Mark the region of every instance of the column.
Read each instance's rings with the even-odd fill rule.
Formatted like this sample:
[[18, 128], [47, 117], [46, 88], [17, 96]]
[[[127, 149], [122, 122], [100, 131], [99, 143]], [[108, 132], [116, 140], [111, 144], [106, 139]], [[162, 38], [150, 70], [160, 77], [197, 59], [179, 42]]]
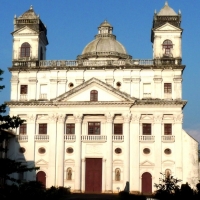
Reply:
[[48, 131], [49, 137], [49, 156], [48, 171], [49, 173], [48, 178], [47, 187], [51, 187], [52, 185], [56, 186], [56, 171], [55, 173], [56, 165], [56, 136], [57, 130], [56, 132], [57, 126], [57, 116], [55, 114], [51, 114], [52, 115], [49, 115]]
[[29, 100], [33, 100], [37, 99], [37, 78], [35, 77], [30, 77], [29, 80], [29, 86], [28, 93], [29, 91], [28, 98]]
[[64, 186], [64, 151], [65, 153], [64, 144], [64, 129], [65, 115], [60, 115], [58, 116], [57, 127], [57, 136], [56, 145], [57, 149], [56, 154], [56, 168], [57, 176], [56, 175], [57, 184], [55, 185], [60, 186]]
[[82, 118], [82, 114], [76, 114], [75, 116], [74, 114], [75, 124], [75, 133], [76, 137], [75, 148], [76, 157], [75, 158], [75, 182], [74, 191], [77, 192], [81, 192], [81, 149], [82, 151], [81, 142], [81, 135], [82, 131], [81, 130]]
[[123, 126], [124, 142], [124, 171], [123, 169], [124, 173], [124, 186], [126, 191], [129, 192], [130, 188], [129, 190], [130, 180], [130, 114], [128, 113], [124, 113], [126, 114], [123, 114], [124, 121]]
[[105, 181], [106, 185], [105, 188], [106, 188], [105, 192], [108, 193], [112, 193], [113, 187], [112, 189], [113, 183], [112, 185], [113, 181], [112, 175], [113, 173], [113, 165], [112, 167], [113, 159], [112, 155], [113, 153], [113, 148], [112, 137], [113, 129], [112, 131], [113, 123], [112, 125], [113, 119], [113, 115], [110, 114], [112, 113], [108, 113], [107, 115], [106, 113], [106, 133], [107, 137], [106, 152], [106, 174]]
[[152, 95], [155, 95], [151, 97], [156, 98], [157, 98], [161, 99], [162, 97], [162, 79], [160, 75], [160, 77], [156, 76], [158, 77], [154, 76], [154, 94]]
[[[30, 165], [29, 167], [35, 167], [35, 140], [34, 136], [35, 138], [36, 126], [36, 115], [34, 114], [30, 115], [28, 115], [27, 118], [27, 127], [28, 143], [29, 153], [29, 157], [28, 159], [32, 162], [32, 166]], [[34, 170], [31, 172], [27, 172], [27, 181], [32, 180], [36, 180], [36, 173], [38, 173]]]
[[[131, 96], [136, 98], [140, 98], [140, 78], [138, 77], [132, 77], [132, 83], [131, 92]], [[137, 72], [138, 74], [140, 73], [138, 72]]]
[[131, 143], [130, 147], [131, 156], [130, 161], [130, 191], [133, 192], [140, 191], [139, 179], [140, 175], [139, 167], [140, 163], [140, 159], [139, 144], [140, 146], [139, 138], [140, 126], [139, 122], [140, 118], [140, 114], [132, 114], [132, 118], [130, 128], [130, 145]]

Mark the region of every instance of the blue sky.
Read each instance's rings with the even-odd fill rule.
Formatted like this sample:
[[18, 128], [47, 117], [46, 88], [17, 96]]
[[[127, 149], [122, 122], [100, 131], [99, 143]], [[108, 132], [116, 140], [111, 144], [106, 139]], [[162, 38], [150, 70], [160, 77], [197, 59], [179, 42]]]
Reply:
[[[10, 99], [10, 74], [7, 68], [11, 66], [12, 52], [12, 37], [10, 33], [13, 31], [13, 19], [15, 14], [18, 16], [22, 14], [33, 5], [34, 11], [39, 14], [42, 21], [47, 27], [49, 44], [47, 47], [47, 60], [53, 60], [58, 59], [73, 60], [81, 53], [86, 44], [92, 40], [97, 32], [97, 26], [106, 19], [114, 26], [114, 33], [119, 41], [124, 45], [129, 55], [139, 59], [152, 59], [152, 46], [150, 38], [153, 16], [155, 9], [157, 12], [164, 6], [165, 0], [1, 0], [0, 3], [0, 56], [0, 68], [4, 70], [4, 80], [1, 84], [5, 84], [6, 88], [0, 93], [0, 104]], [[182, 25], [183, 30], [182, 45], [183, 64], [187, 66], [183, 74], [183, 99], [189, 101], [184, 110], [184, 120], [183, 127], [188, 133], [200, 142], [200, 58], [200, 52], [199, 48], [200, 42], [200, 1], [196, 0], [185, 1], [183, 0], [169, 0], [168, 3], [177, 13], [180, 8], [182, 15]]]

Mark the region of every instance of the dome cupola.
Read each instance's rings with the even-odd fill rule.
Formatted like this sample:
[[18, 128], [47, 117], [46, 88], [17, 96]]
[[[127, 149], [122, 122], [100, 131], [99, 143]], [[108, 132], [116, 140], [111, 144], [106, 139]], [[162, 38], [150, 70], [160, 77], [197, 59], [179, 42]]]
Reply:
[[98, 28], [98, 34], [96, 35], [94, 40], [87, 45], [86, 46], [83, 51], [82, 54], [77, 57], [78, 60], [82, 59], [93, 60], [112, 60], [127, 59], [131, 59], [132, 57], [128, 55], [125, 48], [121, 43], [116, 40], [116, 36], [112, 34], [113, 30], [113, 28], [109, 22], [105, 20], [106, 21], [102, 22]]

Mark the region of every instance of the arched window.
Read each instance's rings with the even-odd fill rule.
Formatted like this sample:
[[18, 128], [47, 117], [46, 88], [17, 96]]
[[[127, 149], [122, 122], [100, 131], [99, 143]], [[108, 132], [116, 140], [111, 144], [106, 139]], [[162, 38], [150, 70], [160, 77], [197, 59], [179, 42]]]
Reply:
[[165, 40], [163, 43], [163, 49], [165, 50], [164, 55], [167, 56], [172, 56], [171, 51], [171, 50], [173, 47], [172, 41], [170, 40]]
[[36, 180], [39, 181], [46, 187], [46, 173], [42, 171], [39, 171], [36, 176]]
[[90, 93], [90, 101], [98, 101], [98, 91], [96, 90], [92, 90]]
[[40, 60], [43, 60], [43, 48], [41, 46], [40, 51]]
[[115, 170], [115, 181], [120, 181], [121, 179], [121, 172], [119, 168], [118, 168], [116, 169]]
[[21, 47], [21, 52], [20, 56], [23, 57], [30, 57], [30, 49], [31, 47], [29, 43], [26, 42], [22, 44]]
[[67, 168], [66, 174], [67, 172], [66, 176], [67, 174], [67, 180], [72, 180], [72, 169], [71, 168]]
[[170, 169], [166, 169], [165, 172], [165, 177], [168, 178], [169, 178], [171, 174], [171, 170]]

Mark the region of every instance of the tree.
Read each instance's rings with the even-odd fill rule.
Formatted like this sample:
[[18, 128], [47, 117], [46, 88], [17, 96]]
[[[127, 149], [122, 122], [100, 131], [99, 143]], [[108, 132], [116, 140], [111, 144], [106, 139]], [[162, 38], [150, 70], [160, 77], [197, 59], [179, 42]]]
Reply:
[[[10, 117], [9, 115], [3, 115], [1, 114], [6, 112], [6, 104], [1, 104], [3, 105], [0, 105], [0, 180], [3, 180], [4, 182], [7, 180], [9, 180], [15, 182], [20, 182], [20, 180], [12, 178], [9, 176], [13, 173], [22, 173], [28, 171], [30, 171], [40, 169], [35, 167], [29, 168], [25, 166], [20, 162], [15, 162], [17, 161], [4, 157], [6, 156], [1, 156], [4, 152], [6, 154], [8, 150], [7, 145], [5, 145], [10, 138], [11, 137], [13, 137], [11, 133], [13, 129], [15, 129], [19, 127], [25, 120], [22, 120], [17, 116]], [[0, 69], [0, 81], [4, 80], [3, 79], [1, 76], [3, 73], [4, 72]], [[0, 85], [0, 92], [5, 87], [4, 85]]]

